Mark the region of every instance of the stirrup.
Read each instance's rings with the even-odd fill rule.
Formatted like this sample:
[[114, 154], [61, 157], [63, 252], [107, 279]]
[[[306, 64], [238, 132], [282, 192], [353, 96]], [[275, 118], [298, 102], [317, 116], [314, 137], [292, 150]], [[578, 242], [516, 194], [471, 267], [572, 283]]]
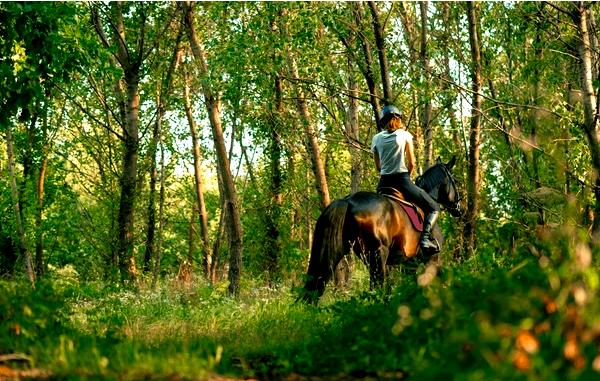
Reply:
[[424, 241], [420, 241], [419, 243], [419, 247], [422, 251], [427, 253], [431, 255], [439, 253], [441, 251], [439, 243], [437, 239], [433, 237], [431, 237], [427, 240], [435, 245], [435, 247], [429, 247], [427, 248], [423, 247]]

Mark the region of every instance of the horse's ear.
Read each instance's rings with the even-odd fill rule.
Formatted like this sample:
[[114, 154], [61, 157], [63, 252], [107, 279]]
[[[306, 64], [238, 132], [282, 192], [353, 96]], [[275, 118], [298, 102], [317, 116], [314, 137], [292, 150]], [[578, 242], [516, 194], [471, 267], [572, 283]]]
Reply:
[[456, 156], [453, 156], [451, 160], [446, 164], [446, 166], [450, 171], [456, 163]]
[[438, 156], [436, 160], [436, 164], [441, 164], [442, 162], [440, 156]]

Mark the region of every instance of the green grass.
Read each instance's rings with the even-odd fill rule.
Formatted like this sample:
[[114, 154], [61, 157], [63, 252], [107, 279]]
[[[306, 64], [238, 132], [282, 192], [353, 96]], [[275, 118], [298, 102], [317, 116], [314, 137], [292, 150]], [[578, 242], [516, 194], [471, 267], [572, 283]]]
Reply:
[[[582, 263], [581, 255], [587, 252], [566, 235], [553, 245], [540, 244], [535, 250], [503, 258], [500, 266], [481, 258], [452, 266], [444, 266], [427, 279], [426, 268], [394, 273], [388, 291], [369, 291], [365, 269], [358, 266], [352, 288], [344, 291], [328, 291], [318, 307], [295, 303], [290, 284], [274, 289], [246, 279], [239, 300], [226, 297], [224, 285], [212, 288], [199, 281], [185, 287], [167, 279], [154, 291], [142, 285], [136, 290], [106, 288], [100, 283], [83, 283], [72, 273], [53, 273], [32, 291], [25, 282], [0, 281], [0, 353], [26, 353], [32, 362], [22, 365], [50, 370], [56, 379], [206, 379], [212, 374], [281, 379], [292, 373], [316, 376], [405, 373], [412, 379], [477, 380], [585, 380], [599, 377], [600, 304], [598, 300], [599, 276], [597, 266]], [[533, 339], [533, 346], [523, 346], [522, 337]]]

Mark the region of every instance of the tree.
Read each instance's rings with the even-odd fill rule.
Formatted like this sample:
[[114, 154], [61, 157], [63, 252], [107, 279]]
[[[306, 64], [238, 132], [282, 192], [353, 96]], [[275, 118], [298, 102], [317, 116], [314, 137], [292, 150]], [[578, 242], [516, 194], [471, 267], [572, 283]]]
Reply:
[[471, 88], [473, 96], [472, 103], [472, 111], [469, 136], [469, 155], [467, 188], [468, 204], [465, 219], [465, 240], [467, 247], [467, 255], [470, 256], [474, 253], [476, 246], [475, 236], [476, 237], [477, 216], [479, 212], [480, 172], [479, 162], [480, 158], [481, 120], [481, 109], [483, 98], [481, 93], [482, 81], [481, 49], [480, 45], [478, 5], [473, 3], [467, 3], [468, 18], [469, 24], [469, 34], [471, 53], [471, 68], [472, 84]]
[[[142, 78], [145, 61], [161, 39], [173, 16], [173, 12], [167, 15], [167, 20], [149, 19], [149, 11], [156, 8], [144, 3], [127, 3], [115, 2], [108, 5], [92, 4], [90, 8], [94, 28], [104, 46], [112, 52], [111, 63], [122, 70], [122, 79], [114, 87], [117, 94], [120, 120], [122, 132], [119, 136], [123, 145], [122, 170], [120, 180], [120, 197], [118, 217], [118, 241], [116, 254], [121, 281], [126, 283], [135, 282], [137, 274], [134, 252], [134, 220], [136, 195], [138, 154], [140, 139], [140, 118], [139, 114], [140, 102], [140, 82]], [[134, 26], [125, 23], [128, 17], [132, 18]], [[153, 40], [147, 41], [149, 35]], [[107, 29], [111, 34], [106, 34]]]
[[209, 70], [205, 51], [201, 46], [196, 31], [194, 18], [195, 14], [192, 2], [184, 2], [183, 8], [187, 33], [195, 60], [199, 63], [203, 95], [211, 127], [217, 158], [218, 168], [223, 180], [223, 193], [226, 210], [224, 213], [228, 213], [230, 217], [228, 220], [230, 240], [229, 292], [233, 295], [238, 295], [242, 261], [243, 243], [243, 237], [237, 193], [231, 172], [230, 164], [224, 141], [220, 110], [220, 96], [213, 88], [209, 80]]

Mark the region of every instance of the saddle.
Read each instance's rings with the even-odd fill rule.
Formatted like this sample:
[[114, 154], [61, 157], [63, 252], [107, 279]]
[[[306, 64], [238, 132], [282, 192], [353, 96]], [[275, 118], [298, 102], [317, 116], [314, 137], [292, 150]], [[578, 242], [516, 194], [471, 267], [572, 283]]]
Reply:
[[403, 194], [396, 189], [391, 187], [382, 187], [377, 189], [378, 193], [397, 202], [404, 210], [408, 216], [410, 221], [413, 226], [417, 231], [422, 232], [423, 230], [424, 212], [414, 204], [409, 202], [405, 200]]

